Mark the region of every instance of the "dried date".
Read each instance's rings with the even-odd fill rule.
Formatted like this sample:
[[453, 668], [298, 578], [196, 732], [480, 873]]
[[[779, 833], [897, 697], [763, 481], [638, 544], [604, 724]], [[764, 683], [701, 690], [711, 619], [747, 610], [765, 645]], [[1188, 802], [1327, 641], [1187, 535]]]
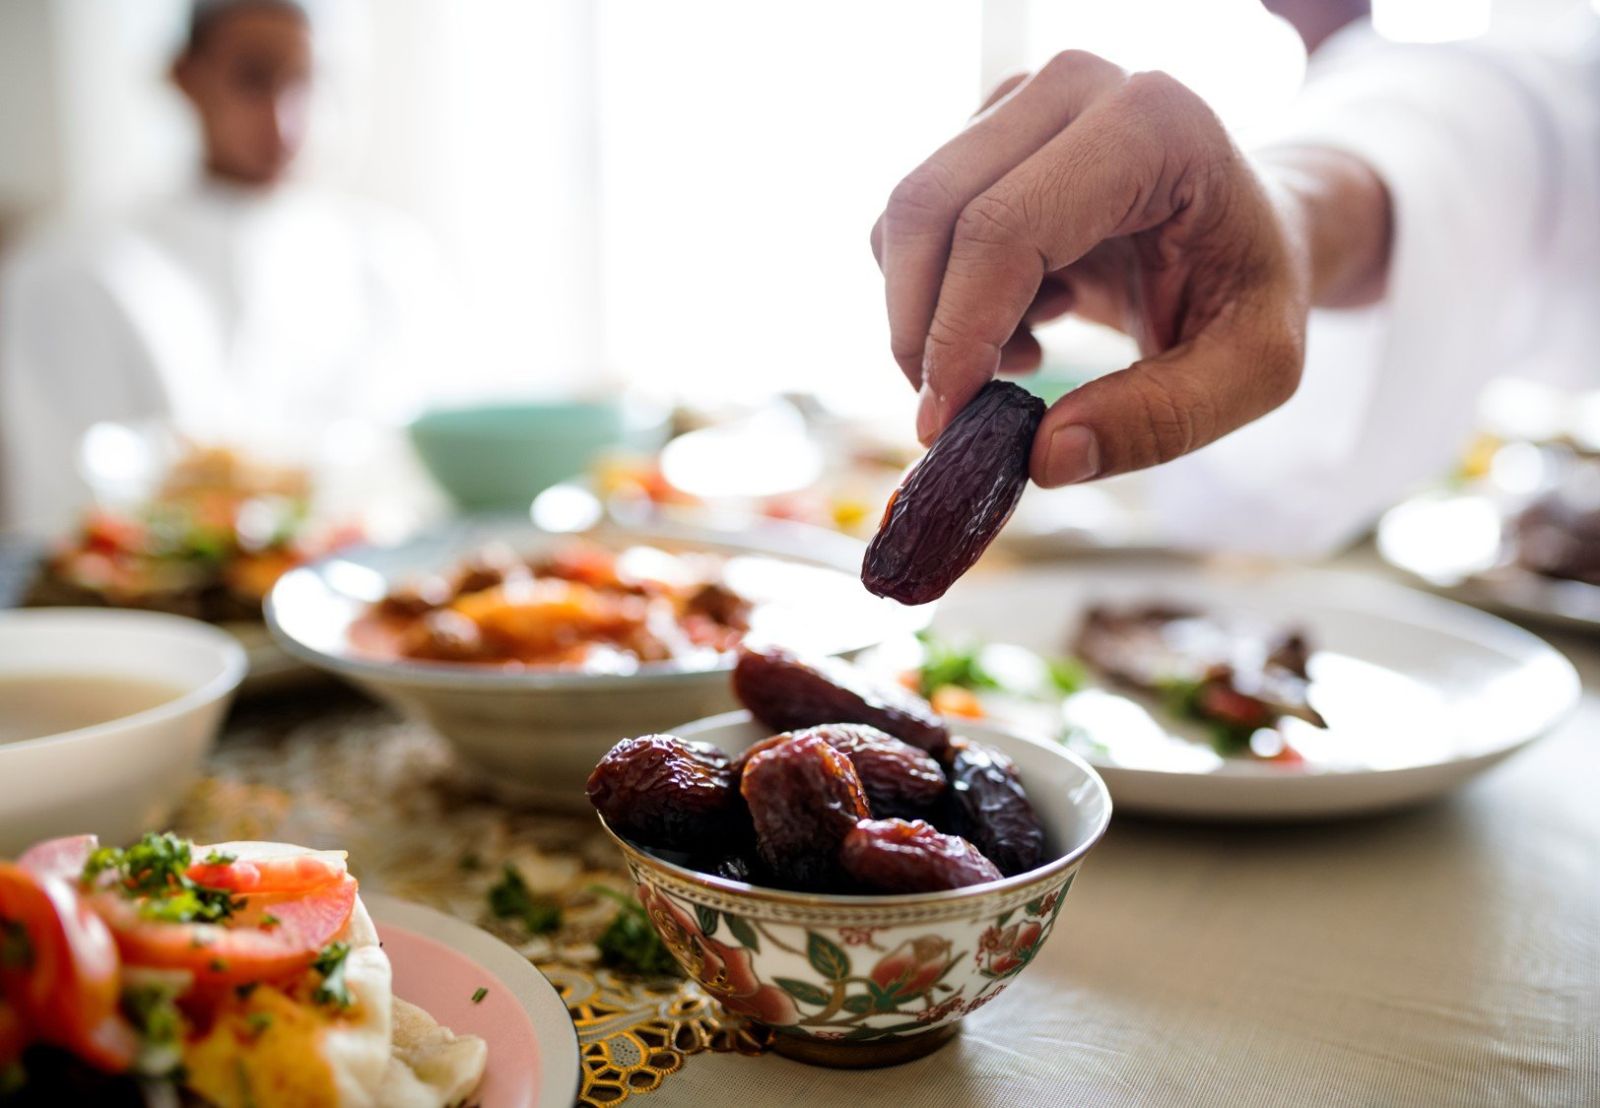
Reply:
[[861, 578], [868, 591], [910, 605], [928, 603], [941, 597], [978, 559], [1010, 517], [1026, 486], [1033, 439], [1045, 410], [1044, 402], [1011, 382], [991, 381], [958, 413], [892, 496], [878, 531], [867, 548]]
[[966, 839], [942, 833], [923, 820], [863, 820], [844, 838], [839, 857], [844, 871], [863, 889], [883, 893], [920, 893], [960, 888], [1000, 879], [1002, 875], [997, 866]]
[[953, 742], [946, 759], [948, 781], [947, 806], [948, 830], [969, 840], [1008, 877], [1036, 868], [1043, 860], [1045, 833], [1027, 797], [1014, 765], [1004, 754], [971, 740], [959, 739]]
[[778, 732], [835, 723], [864, 723], [937, 756], [949, 742], [948, 730], [926, 701], [896, 684], [876, 681], [848, 662], [833, 658], [803, 659], [782, 649], [743, 650], [732, 674], [735, 696], [759, 721]]
[[941, 767], [931, 755], [872, 726], [863, 724], [828, 724], [795, 732], [796, 737], [811, 735], [821, 738], [849, 758], [859, 777], [873, 817], [881, 819], [898, 816], [909, 818], [928, 813], [944, 794], [947, 783]]
[[586, 783], [590, 801], [616, 832], [645, 846], [682, 851], [700, 850], [717, 845], [718, 839], [737, 831], [745, 817], [739, 802], [738, 779], [727, 756], [713, 745], [687, 742], [670, 735], [652, 735], [620, 741], [599, 763]]
[[858, 776], [849, 759], [816, 736], [792, 737], [759, 752], [747, 762], [739, 785], [755, 829], [757, 849], [762, 862], [778, 882], [794, 888], [821, 891], [839, 889], [843, 880], [838, 861], [839, 845], [860, 820], [867, 818], [870, 810]]

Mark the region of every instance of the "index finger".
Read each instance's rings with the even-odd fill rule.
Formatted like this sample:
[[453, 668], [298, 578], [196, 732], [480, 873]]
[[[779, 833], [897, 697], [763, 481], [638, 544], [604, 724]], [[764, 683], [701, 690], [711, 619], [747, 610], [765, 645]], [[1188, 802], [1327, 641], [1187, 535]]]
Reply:
[[1181, 145], [1168, 133], [1175, 122], [1160, 117], [1170, 105], [1152, 99], [1167, 95], [1157, 75], [1137, 75], [1120, 90], [1089, 107], [1074, 123], [967, 205], [958, 218], [927, 337], [923, 360], [924, 397], [917, 430], [925, 442], [935, 436], [998, 370], [1002, 348], [1018, 328], [1047, 274], [1072, 264], [1106, 239], [1153, 227], [1174, 213], [1173, 190], [1162, 183], [1181, 170]]
[[957, 220], [964, 207], [1044, 144], [1108, 87], [1123, 78], [1121, 69], [1088, 53], [1061, 54], [986, 111], [897, 185], [881, 218], [876, 250], [885, 275], [885, 292], [893, 355], [912, 383], [921, 383], [923, 354]]

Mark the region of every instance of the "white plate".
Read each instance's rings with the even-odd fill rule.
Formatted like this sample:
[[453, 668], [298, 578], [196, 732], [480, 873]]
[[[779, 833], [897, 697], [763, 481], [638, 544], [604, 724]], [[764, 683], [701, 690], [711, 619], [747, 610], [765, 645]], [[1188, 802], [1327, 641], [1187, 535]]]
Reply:
[[1590, 631], [1600, 630], [1600, 586], [1542, 576], [1510, 563], [1505, 556], [1504, 527], [1507, 508], [1498, 498], [1477, 492], [1434, 491], [1414, 497], [1385, 513], [1377, 528], [1377, 548], [1383, 560], [1433, 589], [1466, 602], [1520, 616]]
[[1299, 730], [1294, 741], [1308, 761], [1301, 767], [1216, 755], [1206, 743], [1179, 736], [1176, 724], [1122, 696], [1095, 689], [1068, 700], [1060, 714], [1035, 719], [1036, 733], [1060, 735], [1068, 715], [1105, 747], [1087, 756], [1107, 781], [1119, 810], [1206, 819], [1308, 819], [1370, 812], [1412, 804], [1447, 792], [1547, 732], [1574, 708], [1581, 693], [1577, 674], [1565, 658], [1538, 638], [1491, 615], [1370, 578], [1327, 572], [1227, 572], [1187, 565], [1128, 569], [1078, 565], [969, 578], [942, 600], [934, 629], [948, 636], [1014, 643], [1046, 655], [1061, 655], [1088, 604], [1166, 599], [1221, 615], [1303, 627], [1313, 640], [1313, 703], [1329, 721], [1329, 731]]
[[[572, 1020], [556, 989], [528, 960], [491, 935], [459, 919], [427, 907], [386, 896], [364, 893], [362, 897], [375, 921], [395, 972], [395, 994], [427, 1010], [454, 1032], [481, 1036], [490, 1047], [484, 1080], [468, 1102], [481, 1108], [565, 1108], [577, 1099], [581, 1076], [580, 1048]], [[457, 961], [427, 947], [434, 942], [461, 956]], [[481, 987], [485, 992], [479, 1001], [471, 999]]]

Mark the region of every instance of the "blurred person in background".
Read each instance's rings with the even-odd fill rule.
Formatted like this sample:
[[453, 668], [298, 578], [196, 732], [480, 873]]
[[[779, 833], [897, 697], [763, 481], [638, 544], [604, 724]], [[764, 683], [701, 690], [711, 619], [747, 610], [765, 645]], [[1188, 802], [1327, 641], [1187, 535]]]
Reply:
[[97, 421], [169, 421], [186, 432], [213, 439], [294, 440], [310, 445], [334, 420], [351, 415], [378, 416], [402, 406], [434, 336], [429, 322], [437, 317], [433, 261], [424, 236], [396, 214], [294, 180], [318, 94], [317, 8], [307, 0], [196, 0], [170, 77], [198, 121], [203, 161], [193, 186], [104, 227], [55, 229], [18, 251], [0, 275], [0, 527], [51, 535], [69, 525], [88, 497], [76, 456], [84, 432]]
[[1320, 555], [1355, 537], [1411, 486], [1445, 475], [1468, 441], [1484, 383], [1505, 372], [1592, 387], [1600, 332], [1600, 78], [1592, 26], [1570, 29], [1553, 48], [1479, 44], [1435, 46], [1385, 44], [1371, 30], [1363, 0], [1268, 0], [1296, 27], [1311, 54], [1306, 83], [1285, 133], [1245, 156], [1205, 103], [1165, 73], [1130, 74], [1089, 53], [1063, 52], [1037, 73], [1005, 81], [971, 123], [899, 184], [872, 233], [884, 277], [893, 356], [921, 395], [917, 433], [929, 442], [992, 375], [1037, 369], [1042, 354], [1031, 328], [1068, 312], [1121, 329], [1140, 343], [1141, 360], [1072, 391], [1049, 409], [1033, 446], [1032, 478], [1050, 488], [1155, 466], [1151, 494], [1168, 537], [1187, 545]]

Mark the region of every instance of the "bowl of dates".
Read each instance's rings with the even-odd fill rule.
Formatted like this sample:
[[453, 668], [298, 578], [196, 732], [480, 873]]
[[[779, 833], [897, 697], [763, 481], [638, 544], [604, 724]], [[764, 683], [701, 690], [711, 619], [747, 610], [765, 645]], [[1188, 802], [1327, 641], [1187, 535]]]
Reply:
[[[683, 969], [730, 1011], [773, 1028], [775, 1050], [802, 1061], [847, 1068], [892, 1065], [925, 1055], [955, 1036], [963, 1016], [992, 1001], [1032, 961], [1050, 935], [1079, 867], [1110, 821], [1111, 802], [1104, 783], [1088, 764], [1059, 745], [1037, 742], [991, 725], [965, 722], [953, 733], [915, 697], [891, 686], [879, 688], [848, 664], [747, 650], [735, 671], [738, 694], [752, 708], [617, 742], [589, 776], [588, 796], [625, 857], [650, 920]], [[825, 710], [838, 721], [816, 721]]]

